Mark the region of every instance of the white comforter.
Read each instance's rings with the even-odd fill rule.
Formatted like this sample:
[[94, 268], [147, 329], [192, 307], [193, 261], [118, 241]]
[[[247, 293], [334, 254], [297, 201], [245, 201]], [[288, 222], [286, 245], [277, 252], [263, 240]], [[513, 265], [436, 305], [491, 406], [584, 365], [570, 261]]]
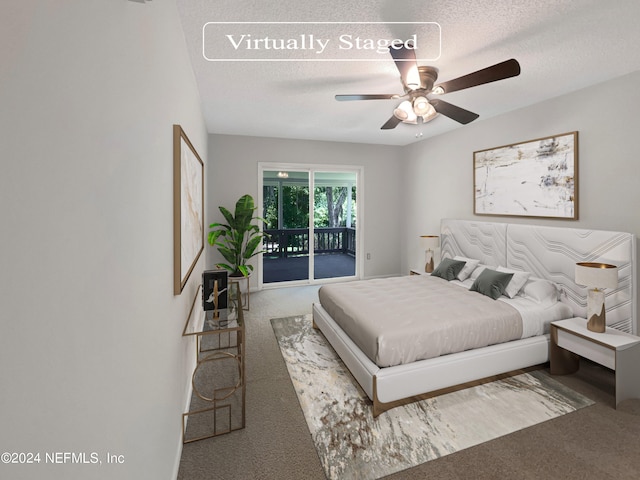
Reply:
[[[320, 288], [319, 294], [320, 304], [369, 358], [380, 367], [392, 366], [518, 339], [534, 334], [539, 334], [542, 327], [523, 326], [523, 318], [517, 305], [495, 300], [439, 278], [422, 275], [415, 275], [326, 285]], [[532, 312], [537, 309], [533, 308], [524, 315], [538, 324], [540, 315]]]

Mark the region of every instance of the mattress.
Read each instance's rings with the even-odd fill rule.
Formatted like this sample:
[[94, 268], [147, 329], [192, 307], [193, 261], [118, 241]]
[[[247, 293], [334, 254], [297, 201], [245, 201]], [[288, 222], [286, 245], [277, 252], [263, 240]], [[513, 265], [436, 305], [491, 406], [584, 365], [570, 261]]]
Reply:
[[[367, 356], [380, 367], [388, 367], [505, 342], [543, 333], [546, 323], [552, 319], [565, 318], [568, 310], [537, 306], [523, 299], [524, 308], [516, 302], [497, 301], [440, 278], [424, 275], [408, 276], [358, 281], [347, 283], [323, 285], [319, 291], [319, 300], [324, 309]], [[536, 325], [523, 324], [523, 317]]]

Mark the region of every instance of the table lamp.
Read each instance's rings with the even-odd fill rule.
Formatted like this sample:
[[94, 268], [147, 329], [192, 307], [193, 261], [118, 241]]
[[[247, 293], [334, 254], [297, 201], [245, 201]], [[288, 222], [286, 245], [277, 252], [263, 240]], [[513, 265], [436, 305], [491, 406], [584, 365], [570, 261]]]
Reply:
[[606, 328], [604, 288], [616, 288], [618, 285], [618, 279], [617, 266], [603, 263], [582, 262], [576, 264], [575, 275], [575, 283], [589, 287], [587, 302], [587, 316], [588, 320], [587, 325], [588, 330], [600, 333], [605, 332]]
[[439, 237], [436, 235], [424, 235], [420, 237], [421, 239], [421, 243], [425, 251], [426, 264], [425, 265], [425, 272], [432, 273], [434, 269], [434, 253], [435, 249], [439, 247]]

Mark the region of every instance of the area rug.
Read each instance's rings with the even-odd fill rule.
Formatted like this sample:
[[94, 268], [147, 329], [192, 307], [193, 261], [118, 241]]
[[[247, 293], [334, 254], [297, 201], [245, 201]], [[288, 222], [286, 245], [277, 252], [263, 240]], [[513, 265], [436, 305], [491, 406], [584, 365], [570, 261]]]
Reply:
[[327, 478], [332, 479], [376, 479], [505, 435], [593, 404], [591, 400], [569, 389], [551, 378], [543, 369], [395, 408], [374, 419], [371, 413], [371, 402], [321, 333], [313, 329], [311, 315], [271, 319], [272, 326]]

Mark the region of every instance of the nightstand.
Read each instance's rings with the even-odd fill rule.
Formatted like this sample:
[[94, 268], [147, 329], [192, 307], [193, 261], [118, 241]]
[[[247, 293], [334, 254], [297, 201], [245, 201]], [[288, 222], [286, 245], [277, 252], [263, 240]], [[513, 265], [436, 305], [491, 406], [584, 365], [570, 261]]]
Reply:
[[412, 275], [430, 275], [430, 273], [425, 272], [424, 269], [422, 270], [415, 268], [411, 268], [409, 274]]
[[640, 337], [607, 327], [605, 333], [596, 333], [587, 329], [587, 320], [580, 318], [551, 322], [550, 365], [550, 374], [555, 375], [561, 375], [573, 373], [579, 369], [579, 357], [586, 358], [615, 371], [615, 405], [628, 398], [640, 398]]

